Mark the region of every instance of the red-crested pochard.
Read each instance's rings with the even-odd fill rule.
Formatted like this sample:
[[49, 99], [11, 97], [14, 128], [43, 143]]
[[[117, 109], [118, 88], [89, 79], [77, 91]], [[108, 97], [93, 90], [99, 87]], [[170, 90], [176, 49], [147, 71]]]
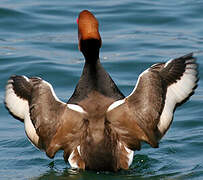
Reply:
[[70, 163], [71, 167], [83, 169], [116, 171], [120, 169], [128, 169], [133, 159], [134, 151], [141, 149], [141, 142], [145, 142], [149, 144], [154, 148], [158, 148], [159, 142], [171, 125], [176, 107], [185, 102], [194, 93], [194, 89], [197, 87], [198, 73], [196, 61], [192, 53], [169, 61], [165, 63], [158, 63], [153, 65], [142, 73], [138, 78], [136, 86], [130, 95], [126, 97], [122, 94], [109, 75], [102, 66], [99, 59], [99, 51], [102, 43], [98, 28], [98, 21], [91, 12], [84, 10], [79, 14], [78, 21], [78, 29], [79, 49], [83, 54], [85, 58], [85, 65], [80, 79], [73, 94], [67, 103], [60, 101], [55, 94], [51, 84], [40, 78], [36, 77], [16, 76], [18, 75], [11, 76], [6, 86], [5, 99], [5, 104], [10, 113], [16, 118], [24, 122], [26, 134], [30, 141], [38, 148], [45, 151], [48, 157], [53, 158], [58, 150], [64, 150], [64, 160]]

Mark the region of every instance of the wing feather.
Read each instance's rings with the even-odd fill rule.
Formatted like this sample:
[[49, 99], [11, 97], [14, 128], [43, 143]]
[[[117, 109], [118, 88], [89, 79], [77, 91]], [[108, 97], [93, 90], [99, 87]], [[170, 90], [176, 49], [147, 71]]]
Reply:
[[127, 145], [127, 146], [133, 150], [140, 149], [140, 142], [144, 141], [148, 143], [153, 147], [158, 147], [159, 140], [162, 138], [169, 128], [172, 122], [174, 113], [176, 107], [187, 101], [194, 91], [197, 86], [198, 76], [198, 66], [195, 59], [192, 53], [169, 61], [165, 63], [159, 63], [152, 66], [141, 74], [138, 79], [137, 83], [134, 89], [130, 95], [124, 99], [119, 101], [114, 102], [108, 109], [106, 115], [107, 118], [112, 124], [120, 135], [120, 137]]
[[83, 119], [86, 113], [81, 107], [77, 105], [67, 104], [59, 100], [56, 95], [51, 85], [47, 82], [39, 78], [34, 77], [30, 78], [23, 76], [12, 76], [8, 81], [6, 88], [5, 103], [6, 106], [13, 116], [21, 120], [25, 125], [25, 130], [28, 137], [33, 144], [37, 147], [45, 151], [47, 155], [51, 158], [53, 158], [56, 152], [61, 149], [64, 150], [64, 156], [65, 160], [67, 160], [71, 152], [78, 146], [80, 137], [81, 128], [83, 128]]

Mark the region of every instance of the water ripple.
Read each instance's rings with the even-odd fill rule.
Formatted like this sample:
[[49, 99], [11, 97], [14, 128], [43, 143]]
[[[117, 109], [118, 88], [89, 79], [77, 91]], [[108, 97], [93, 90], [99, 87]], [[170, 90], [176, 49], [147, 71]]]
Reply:
[[[127, 179], [185, 179], [203, 179], [203, 157], [202, 153], [203, 143], [203, 121], [202, 114], [203, 98], [202, 67], [203, 51], [202, 10], [203, 4], [201, 0], [159, 1], [144, 0], [139, 2], [131, 0], [121, 1], [85, 1], [64, 0], [54, 1], [37, 1], [24, 0], [16, 2], [9, 0], [2, 0], [0, 10], [1, 16], [0, 27], [0, 70], [1, 74], [0, 89], [0, 112], [1, 116], [0, 139], [0, 174], [3, 179], [31, 179], [35, 180], [48, 179], [114, 179], [118, 180]], [[23, 124], [13, 119], [8, 113], [4, 106], [4, 87], [9, 76], [13, 74], [23, 74], [29, 76], [39, 76], [52, 84], [58, 97], [65, 102], [71, 95], [79, 79], [84, 63], [84, 59], [78, 49], [77, 27], [76, 20], [79, 12], [84, 9], [88, 9], [94, 12], [100, 23], [100, 30], [103, 41], [100, 55], [102, 63], [124, 94], [128, 95], [133, 89], [140, 73], [156, 62], [163, 62], [190, 52], [194, 52], [199, 64], [199, 74], [200, 80], [196, 92], [191, 98], [189, 102], [177, 109], [174, 116], [174, 122], [165, 137], [161, 140], [159, 149], [154, 149], [144, 143], [142, 151], [135, 152], [134, 161], [129, 170], [115, 173], [106, 172], [76, 171], [62, 161], [63, 152], [59, 152], [54, 160], [48, 159], [44, 153], [35, 149], [25, 137]]]

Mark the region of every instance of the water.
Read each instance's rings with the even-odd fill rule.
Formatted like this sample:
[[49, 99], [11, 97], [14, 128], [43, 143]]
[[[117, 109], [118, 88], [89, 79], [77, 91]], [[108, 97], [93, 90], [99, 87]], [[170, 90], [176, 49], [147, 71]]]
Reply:
[[[191, 179], [203, 179], [203, 85], [202, 80], [203, 74], [201, 70], [203, 66], [203, 4], [201, 0], [183, 0], [177, 1], [173, 0], [163, 1], [159, 0], [155, 1], [146, 0], [140, 1], [128, 0], [106, 1], [102, 0], [96, 1], [76, 1], [70, 0], [50, 1], [46, 0], [42, 1], [20, 0], [22, 1], [1, 0], [0, 5], [0, 99], [0, 123], [0, 179], [18, 180], [27, 179], [33, 180], [60, 179], [113, 179], [118, 180], [129, 179], [176, 179], [180, 180]], [[63, 161], [62, 152], [58, 152], [53, 162], [44, 153], [35, 149], [26, 138], [22, 123], [12, 118], [4, 107], [3, 101], [4, 97], [4, 87], [9, 76], [13, 74], [23, 74], [29, 76], [39, 76], [52, 84], [58, 97], [65, 102], [71, 95], [80, 76], [84, 62], [83, 57], [77, 48], [77, 28], [76, 19], [79, 12], [84, 9], [88, 9], [94, 13], [100, 22], [100, 30], [103, 41], [100, 57], [104, 66], [124, 94], [128, 95], [133, 89], [139, 74], [155, 62], [167, 60], [194, 51], [199, 63], [199, 86], [189, 102], [177, 109], [172, 126], [160, 143], [160, 149], [154, 149], [143, 143], [143, 149], [135, 153], [133, 164], [128, 171], [123, 171], [116, 173], [87, 171], [83, 172], [70, 169]]]

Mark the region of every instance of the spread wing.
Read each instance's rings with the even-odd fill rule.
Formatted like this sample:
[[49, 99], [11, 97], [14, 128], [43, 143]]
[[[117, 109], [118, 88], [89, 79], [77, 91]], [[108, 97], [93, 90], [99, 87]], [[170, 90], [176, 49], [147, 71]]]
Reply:
[[129, 96], [122, 100], [114, 102], [108, 109], [106, 115], [107, 119], [119, 134], [121, 140], [126, 143], [129, 148], [133, 150], [139, 150], [141, 147], [140, 142], [144, 141], [148, 143], [153, 147], [158, 147], [158, 142], [164, 135], [170, 126], [172, 122], [173, 118], [173, 114], [177, 106], [181, 105], [183, 103], [194, 93], [194, 89], [197, 87], [198, 75], [197, 65], [192, 53], [176, 59], [171, 60], [165, 63], [159, 63], [152, 66], [141, 74], [138, 79], [137, 84], [133, 91]]
[[86, 114], [81, 107], [77, 105], [69, 104], [64, 103], [57, 98], [55, 94], [51, 85], [47, 82], [39, 78], [28, 78], [24, 76], [12, 76], [8, 81], [6, 88], [5, 100], [5, 104], [8, 109], [12, 115], [23, 122], [25, 126], [25, 131], [30, 141], [37, 147], [43, 150], [45, 150], [47, 155], [51, 158], [53, 158], [56, 152], [61, 149], [64, 150], [64, 159], [67, 160], [71, 152], [76, 148], [79, 143], [80, 138], [83, 126], [83, 120]]

